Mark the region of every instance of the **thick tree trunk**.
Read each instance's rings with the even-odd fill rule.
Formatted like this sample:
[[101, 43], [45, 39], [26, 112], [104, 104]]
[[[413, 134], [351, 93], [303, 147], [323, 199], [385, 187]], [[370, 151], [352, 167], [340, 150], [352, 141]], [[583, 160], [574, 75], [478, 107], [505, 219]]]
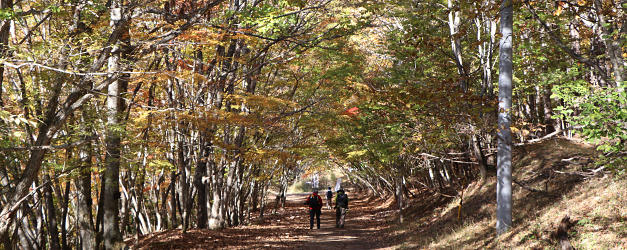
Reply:
[[[103, 226], [104, 230], [103, 235], [105, 249], [114, 249], [118, 247], [122, 244], [122, 237], [119, 227], [120, 223], [118, 203], [121, 197], [119, 187], [119, 176], [121, 160], [121, 141], [124, 128], [123, 116], [126, 109], [124, 95], [126, 94], [128, 85], [128, 75], [119, 73], [125, 68], [122, 64], [122, 59], [127, 57], [126, 55], [129, 43], [128, 29], [124, 27], [126, 35], [124, 41], [120, 40], [114, 44], [108, 64], [109, 72], [111, 72], [114, 81], [108, 87], [108, 94], [106, 103], [107, 109], [107, 122], [105, 144], [106, 142], [106, 157], [105, 155], [106, 167], [104, 177], [104, 191], [103, 202], [104, 208]], [[126, 25], [122, 20], [124, 13], [121, 1], [115, 0], [111, 2], [111, 25], [114, 29], [119, 25]]]
[[511, 153], [512, 140], [510, 127], [511, 121], [510, 117], [512, 98], [512, 75], [513, 71], [512, 60], [512, 22], [513, 18], [512, 11], [512, 0], [503, 0], [501, 7], [501, 32], [502, 36], [500, 44], [500, 55], [499, 68], [500, 66], [499, 82], [498, 132], [497, 189], [497, 217], [496, 230], [499, 235], [509, 230], [512, 222], [512, 172]]
[[219, 168], [213, 171], [212, 180], [212, 198], [211, 211], [209, 216], [208, 229], [220, 229], [224, 227], [225, 223], [223, 203], [225, 202], [223, 197], [224, 191], [223, 183], [224, 179], [223, 177], [224, 175], [225, 167], [221, 160], [220, 166], [216, 166]]
[[117, 118], [117, 97], [120, 93], [119, 90], [119, 81], [111, 84], [109, 88], [108, 107], [109, 114], [108, 114], [106, 146], [107, 151], [106, 156], [106, 168], [104, 176], [104, 181], [103, 210], [104, 214], [103, 219], [105, 248], [110, 249], [116, 246], [116, 243], [122, 240], [119, 228], [118, 202], [121, 196], [119, 189], [119, 177], [120, 157], [121, 145], [120, 124]]

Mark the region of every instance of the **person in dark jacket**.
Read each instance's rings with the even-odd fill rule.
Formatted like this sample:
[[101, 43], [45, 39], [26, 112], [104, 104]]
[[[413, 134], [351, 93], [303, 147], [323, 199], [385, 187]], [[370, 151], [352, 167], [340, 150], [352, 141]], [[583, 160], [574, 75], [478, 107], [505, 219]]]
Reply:
[[339, 189], [337, 193], [335, 204], [336, 212], [336, 228], [343, 228], [344, 226], [345, 219], [349, 201], [347, 194], [345, 193], [343, 189]]
[[333, 191], [332, 193], [331, 187], [328, 187], [327, 194], [326, 192], [327, 209], [329, 209], [329, 211], [332, 207]]
[[309, 195], [305, 203], [305, 204], [309, 206], [310, 222], [310, 229], [313, 229], [314, 221], [314, 216], [316, 217], [317, 221], [317, 228], [320, 229], [320, 219], [322, 204], [322, 200], [320, 196], [318, 195], [318, 191], [314, 190], [310, 196]]

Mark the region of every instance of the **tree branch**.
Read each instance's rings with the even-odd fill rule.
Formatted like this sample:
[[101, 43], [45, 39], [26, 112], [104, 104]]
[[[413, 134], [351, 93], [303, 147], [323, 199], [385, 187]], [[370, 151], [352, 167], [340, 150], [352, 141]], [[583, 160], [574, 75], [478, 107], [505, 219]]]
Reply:
[[525, 0], [524, 2], [527, 7], [530, 11], [535, 19], [541, 24], [544, 30], [548, 33], [552, 40], [556, 42], [559, 48], [560, 48], [565, 52], [572, 58], [592, 68], [596, 72], [607, 82], [613, 82], [612, 78], [609, 78], [607, 74], [598, 64], [599, 63], [594, 62], [587, 58], [585, 58], [566, 45], [555, 33], [551, 31], [551, 30], [545, 21], [540, 18], [533, 7], [529, 4], [529, 0]]

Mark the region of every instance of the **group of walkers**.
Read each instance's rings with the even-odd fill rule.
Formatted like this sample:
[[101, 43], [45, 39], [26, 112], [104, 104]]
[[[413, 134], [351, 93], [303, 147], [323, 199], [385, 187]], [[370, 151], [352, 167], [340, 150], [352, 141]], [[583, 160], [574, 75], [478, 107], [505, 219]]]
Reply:
[[[349, 200], [347, 195], [342, 188], [337, 191], [335, 199], [336, 221], [336, 228], [343, 228], [347, 211], [348, 211], [348, 204]], [[323, 206], [322, 199], [318, 194], [318, 190], [313, 190], [312, 194], [308, 196], [305, 205], [309, 205], [310, 225], [310, 229], [313, 229], [314, 223], [314, 217], [316, 217], [317, 223], [317, 228], [320, 229], [320, 220], [321, 210]], [[326, 199], [327, 209], [331, 209], [333, 204], [333, 192], [329, 186], [326, 195]]]

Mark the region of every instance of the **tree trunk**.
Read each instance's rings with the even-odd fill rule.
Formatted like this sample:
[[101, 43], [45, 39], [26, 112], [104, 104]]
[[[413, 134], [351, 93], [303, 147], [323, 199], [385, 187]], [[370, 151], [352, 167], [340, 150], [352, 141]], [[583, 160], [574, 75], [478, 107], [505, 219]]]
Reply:
[[[259, 181], [253, 179], [254, 185], [253, 183], [251, 198], [251, 205], [252, 211], [258, 211], [259, 201]], [[257, 177], [257, 175], [254, 175], [253, 178]]]
[[[188, 227], [188, 218], [187, 216], [189, 212], [187, 209], [187, 204], [189, 197], [189, 188], [187, 175], [188, 171], [187, 164], [185, 158], [185, 151], [186, 149], [184, 140], [183, 131], [179, 131], [178, 141], [177, 154], [179, 175], [178, 188], [178, 194], [181, 204], [181, 208], [180, 212], [181, 216], [181, 222], [183, 234], [187, 231]], [[184, 125], [180, 124], [178, 125], [181, 127]]]
[[210, 145], [204, 140], [209, 140], [205, 133], [201, 133], [200, 139], [201, 141], [201, 148], [200, 159], [198, 159], [196, 168], [195, 172], [194, 183], [198, 192], [197, 197], [197, 228], [207, 228], [207, 205], [206, 186], [202, 178], [206, 178], [207, 168], [207, 162], [209, 155], [209, 149]]
[[479, 135], [475, 134], [473, 134], [471, 139], [472, 143], [473, 151], [476, 158], [478, 159], [479, 165], [480, 178], [482, 183], [486, 180], [487, 174], [487, 161], [485, 157], [481, 148], [481, 143]]
[[[8, 44], [10, 33], [10, 26], [12, 19], [8, 18], [3, 20], [0, 23], [0, 59], [6, 59], [7, 55], [8, 48]], [[4, 73], [5, 69], [3, 63], [0, 67], [0, 107], [4, 107], [3, 96], [3, 91]], [[5, 10], [9, 10], [9, 11], [13, 9], [13, 0], [0, 0], [0, 9]]]
[[50, 240], [50, 249], [56, 250], [61, 249], [59, 238], [58, 226], [57, 225], [56, 207], [54, 203], [53, 192], [51, 180], [50, 176], [46, 174], [44, 177], [44, 182], [46, 183], [44, 189], [44, 194], [46, 202], [47, 214], [46, 219], [47, 217], [47, 222], [48, 232]]
[[512, 140], [510, 126], [511, 122], [510, 118], [512, 97], [512, 21], [513, 17], [512, 4], [512, 0], [503, 0], [501, 8], [501, 31], [502, 35], [500, 45], [500, 58], [499, 65], [500, 69], [499, 78], [499, 94], [498, 125], [497, 188], [497, 217], [496, 230], [498, 235], [508, 231], [511, 226], [512, 220], [512, 192], [511, 188], [512, 184], [511, 152]]
[[468, 75], [465, 68], [463, 64], [462, 49], [460, 40], [458, 36], [460, 23], [461, 25], [460, 11], [456, 10], [452, 10], [456, 7], [453, 4], [453, 0], [447, 0], [447, 4], [449, 9], [448, 17], [448, 21], [451, 40], [451, 47], [457, 68], [460, 79], [459, 80], [459, 85], [462, 91], [466, 92], [468, 88]]
[[91, 144], [87, 144], [79, 153], [80, 161], [83, 165], [80, 169], [80, 174], [78, 182], [76, 184], [78, 192], [77, 193], [77, 212], [78, 236], [80, 240], [81, 249], [86, 250], [91, 250], [96, 248], [95, 242], [94, 227], [92, 216], [91, 181], [91, 163], [92, 153]]
[[67, 239], [68, 234], [67, 229], [67, 221], [69, 205], [70, 183], [71, 182], [67, 181], [65, 183], [65, 190], [62, 199], [62, 213], [61, 220], [62, 218], [61, 225], [61, 243], [62, 249], [67, 250], [65, 249], [70, 249]]
[[[124, 95], [126, 94], [128, 85], [128, 75], [119, 73], [125, 68], [122, 64], [122, 60], [127, 57], [128, 46], [129, 44], [128, 28], [124, 27], [125, 40], [118, 40], [113, 46], [108, 64], [109, 71], [114, 81], [108, 85], [108, 94], [106, 103], [107, 109], [106, 136], [105, 141], [107, 150], [105, 159], [106, 163], [106, 167], [104, 177], [104, 191], [103, 202], [104, 208], [103, 226], [104, 230], [103, 234], [104, 246], [107, 249], [116, 249], [122, 242], [122, 237], [119, 226], [120, 222], [118, 204], [121, 197], [119, 187], [119, 177], [121, 158], [121, 140], [124, 129], [124, 124], [123, 119], [125, 108], [125, 102]], [[114, 29], [120, 25], [125, 25], [123, 18], [124, 13], [121, 0], [115, 0], [111, 2], [110, 14], [111, 16], [111, 25]]]
[[396, 193], [398, 209], [399, 219], [399, 223], [402, 224], [403, 222], [403, 178], [401, 174], [400, 173], [397, 175], [396, 186]]
[[[601, 37], [606, 48], [605, 52], [612, 65], [613, 77], [619, 92], [624, 92], [625, 88], [623, 81], [625, 80], [625, 75], [624, 70], [625, 66], [620, 41], [624, 36], [625, 28], [627, 24], [623, 23], [623, 27], [619, 28], [617, 23], [615, 22], [616, 25], [607, 22], [607, 18], [604, 13], [603, 1], [599, 0], [594, 1], [601, 32]], [[613, 34], [615, 30], [624, 32], [618, 32], [618, 39], [614, 39], [615, 36]], [[618, 5], [620, 4], [625, 5], [624, 1], [616, 1]], [[617, 11], [621, 11], [619, 6], [611, 6], [609, 7], [617, 7]]]
[[553, 114], [551, 97], [550, 97], [552, 92], [551, 90], [551, 86], [547, 86], [542, 92], [542, 98], [544, 117], [544, 124], [546, 125], [545, 134], [549, 134], [560, 129], [559, 120], [553, 119]]
[[171, 228], [175, 228], [178, 226], [178, 222], [176, 213], [177, 209], [176, 200], [176, 188], [175, 190], [176, 184], [175, 186], [177, 175], [175, 171], [170, 172], [170, 180], [171, 182], [169, 186], [168, 192], [172, 193], [171, 194], [169, 204], [171, 209], [170, 214]]
[[213, 169], [211, 178], [212, 186], [212, 190], [211, 207], [209, 215], [208, 228], [211, 229], [218, 229], [222, 228], [223, 223], [223, 219], [222, 215], [220, 211], [220, 207], [222, 203], [222, 183], [224, 172], [224, 167], [222, 166], [218, 167], [216, 163], [209, 164]]
[[[104, 173], [103, 173], [99, 175], [100, 179], [100, 192], [99, 194], [96, 218], [95, 229], [97, 233], [96, 236], [96, 247], [98, 248], [102, 246], [104, 228], [103, 230], [104, 205], [104, 189], [105, 191]], [[102, 171], [101, 167], [100, 169], [99, 167], [99, 172]]]
[[20, 243], [19, 248], [23, 250], [37, 249], [37, 247], [34, 243], [35, 238], [32, 233], [32, 229], [29, 229], [28, 213], [32, 212], [31, 208], [25, 205], [23, 205], [21, 209], [18, 213], [18, 218], [21, 218], [20, 228], [17, 228], [17, 234]]

